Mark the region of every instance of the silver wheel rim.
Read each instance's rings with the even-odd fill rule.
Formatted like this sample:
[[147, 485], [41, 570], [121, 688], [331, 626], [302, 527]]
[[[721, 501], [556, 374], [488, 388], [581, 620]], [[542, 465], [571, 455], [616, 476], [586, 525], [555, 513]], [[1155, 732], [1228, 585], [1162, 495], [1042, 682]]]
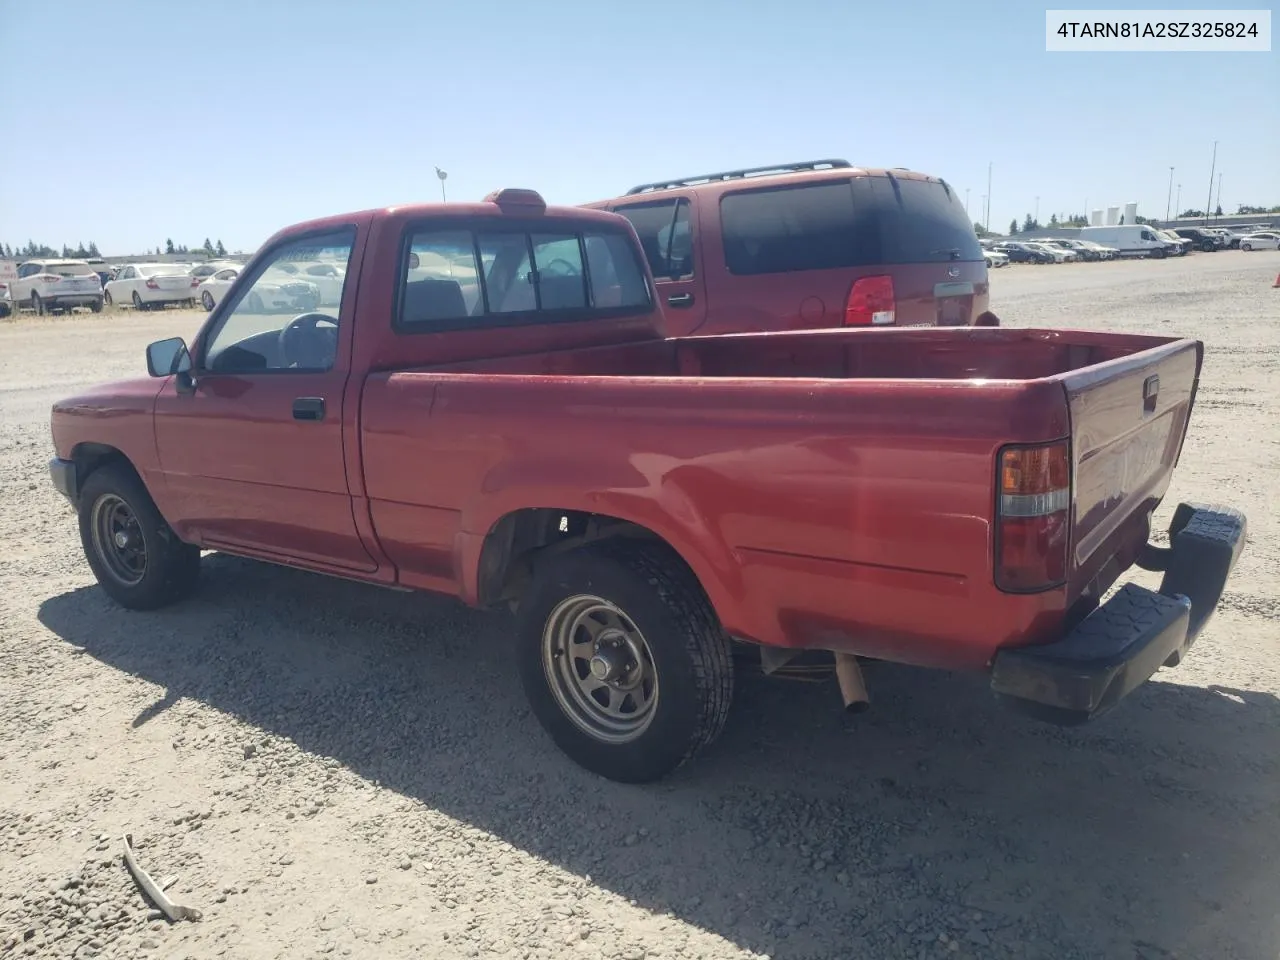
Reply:
[[147, 570], [147, 557], [145, 543], [137, 518], [127, 503], [117, 495], [107, 494], [98, 498], [93, 505], [90, 525], [94, 549], [112, 577], [124, 585], [133, 586], [141, 582]]
[[576, 595], [560, 602], [547, 618], [542, 635], [542, 658], [545, 677], [558, 706], [580, 730], [602, 743], [625, 744], [644, 734], [652, 721], [659, 694], [658, 678], [650, 648], [638, 628], [620, 608], [606, 600], [591, 595]]
[[202, 300], [203, 304], [207, 310], [213, 310], [214, 303], [211, 295], [207, 290], [202, 293]]

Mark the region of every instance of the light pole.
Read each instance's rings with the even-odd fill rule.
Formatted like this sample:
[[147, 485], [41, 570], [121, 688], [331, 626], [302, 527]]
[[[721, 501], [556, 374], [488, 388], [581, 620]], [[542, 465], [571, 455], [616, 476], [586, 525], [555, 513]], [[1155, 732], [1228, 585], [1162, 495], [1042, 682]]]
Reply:
[[1178, 183], [1176, 189], [1176, 197], [1174, 205], [1174, 210], [1176, 214], [1180, 205], [1180, 201], [1181, 185], [1182, 184]]
[[1204, 225], [1208, 226], [1210, 209], [1212, 205], [1214, 181], [1214, 177], [1216, 168], [1216, 149], [1219, 142], [1215, 140], [1213, 144], [1213, 155], [1211, 163], [1211, 171], [1209, 185], [1209, 193], [1205, 211], [1204, 212]]
[[442, 201], [447, 203], [447, 199], [445, 185], [445, 181], [447, 178], [447, 172], [438, 167], [435, 167], [436, 174], [440, 181]]
[[982, 208], [984, 212], [983, 219], [983, 231], [989, 233], [989, 226], [987, 226], [986, 204], [987, 194], [981, 195]]
[[966, 187], [965, 196], [965, 206], [967, 219], [969, 216], [969, 212], [970, 208], [969, 203], [970, 189]]
[[1172, 200], [1174, 166], [1170, 166], [1170, 175], [1169, 186], [1167, 194], [1166, 213], [1165, 221], [1168, 222], [1170, 217], [1170, 204]]

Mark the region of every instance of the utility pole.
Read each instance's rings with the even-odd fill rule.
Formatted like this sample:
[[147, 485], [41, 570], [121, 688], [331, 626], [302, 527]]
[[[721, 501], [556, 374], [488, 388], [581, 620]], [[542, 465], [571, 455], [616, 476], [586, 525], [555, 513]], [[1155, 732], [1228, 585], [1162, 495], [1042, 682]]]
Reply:
[[441, 192], [442, 196], [442, 202], [447, 203], [445, 184], [445, 180], [447, 179], [447, 172], [438, 167], [435, 167], [436, 174], [440, 181]]
[[1166, 212], [1165, 221], [1168, 222], [1170, 217], [1170, 206], [1172, 199], [1174, 166], [1170, 166], [1170, 173], [1169, 186], [1167, 195]]
[[1209, 183], [1209, 194], [1205, 211], [1204, 212], [1204, 225], [1208, 226], [1210, 209], [1212, 206], [1214, 182], [1214, 177], [1216, 169], [1216, 149], [1219, 142], [1215, 140], [1213, 144], [1213, 157], [1211, 163], [1211, 171]]
[[986, 211], [984, 223], [984, 227], [989, 233], [990, 229], [989, 216], [990, 218], [990, 205], [993, 161], [989, 161], [988, 176], [988, 190], [986, 196]]
[[1179, 182], [1177, 185], [1176, 200], [1175, 198], [1174, 210], [1176, 215], [1181, 215], [1178, 213], [1180, 206], [1180, 201], [1181, 185]]

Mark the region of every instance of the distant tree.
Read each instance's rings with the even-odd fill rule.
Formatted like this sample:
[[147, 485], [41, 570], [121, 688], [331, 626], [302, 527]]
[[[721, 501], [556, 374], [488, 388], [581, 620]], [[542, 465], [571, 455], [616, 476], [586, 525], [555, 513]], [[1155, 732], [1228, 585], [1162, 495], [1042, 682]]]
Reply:
[[214, 248], [209, 238], [206, 236], [202, 249], [206, 254], [213, 255], [214, 253]]
[[1195, 218], [1202, 217], [1204, 214], [1202, 210], [1190, 208], [1179, 214], [1179, 218]]
[[1215, 207], [1214, 216], [1219, 217], [1223, 216], [1223, 211], [1220, 204]]
[[1125, 224], [1125, 216], [1121, 215], [1119, 222], [1120, 226]]
[[1009, 231], [1009, 235], [1013, 235], [1018, 233], [1018, 225], [1015, 217], [1010, 224]]
[[1033, 219], [1029, 212], [1025, 217], [1022, 229], [1025, 232], [1029, 232], [1033, 230], [1039, 229], [1040, 225], [1037, 221]]
[[1049, 223], [1049, 227], [1054, 228], [1058, 227], [1059, 225], [1057, 214], [1052, 214]]
[[181, 245], [176, 248], [176, 252], [181, 255], [185, 255], [189, 253], [188, 249], [185, 245]]
[[171, 255], [175, 253], [175, 247], [174, 243], [172, 239], [167, 239], [165, 243], [165, 253]]
[[91, 255], [82, 242], [80, 242], [76, 249], [75, 256], [82, 259], [91, 256]]
[[64, 259], [72, 259], [75, 255], [74, 251], [67, 245], [65, 243], [62, 248], [62, 254], [61, 254]]
[[227, 252], [222, 242], [219, 238], [216, 245], [216, 255], [220, 257], [225, 257]]
[[4, 245], [4, 255], [6, 259], [11, 259], [13, 255], [12, 250], [8, 245]]
[[102, 256], [95, 242], [91, 241], [88, 248], [88, 256], [97, 258]]
[[975, 221], [973, 225], [975, 235], [979, 237], [985, 237], [990, 235], [990, 232], [980, 223]]

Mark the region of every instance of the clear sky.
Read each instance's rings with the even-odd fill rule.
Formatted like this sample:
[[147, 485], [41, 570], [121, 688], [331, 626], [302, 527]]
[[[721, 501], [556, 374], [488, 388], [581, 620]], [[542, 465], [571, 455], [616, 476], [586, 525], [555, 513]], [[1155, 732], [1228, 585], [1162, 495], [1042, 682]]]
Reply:
[[553, 204], [612, 197], [645, 180], [802, 159], [843, 157], [859, 165], [908, 167], [943, 177], [968, 197], [973, 219], [981, 219], [989, 161], [994, 162], [991, 224], [1002, 229], [1039, 206], [1040, 217], [1133, 200], [1145, 216], [1164, 216], [1172, 165], [1184, 208], [1206, 205], [1214, 139], [1224, 207], [1280, 204], [1280, 53], [1267, 53], [1045, 53], [1044, 3], [691, 0], [436, 3], [425, 0], [58, 1], [0, 0], [0, 242], [96, 243], [106, 255], [140, 252], [167, 240], [196, 247], [208, 236], [247, 252], [283, 225], [315, 216], [440, 197], [434, 166], [447, 170], [449, 199], [476, 199], [501, 186], [535, 187]]

